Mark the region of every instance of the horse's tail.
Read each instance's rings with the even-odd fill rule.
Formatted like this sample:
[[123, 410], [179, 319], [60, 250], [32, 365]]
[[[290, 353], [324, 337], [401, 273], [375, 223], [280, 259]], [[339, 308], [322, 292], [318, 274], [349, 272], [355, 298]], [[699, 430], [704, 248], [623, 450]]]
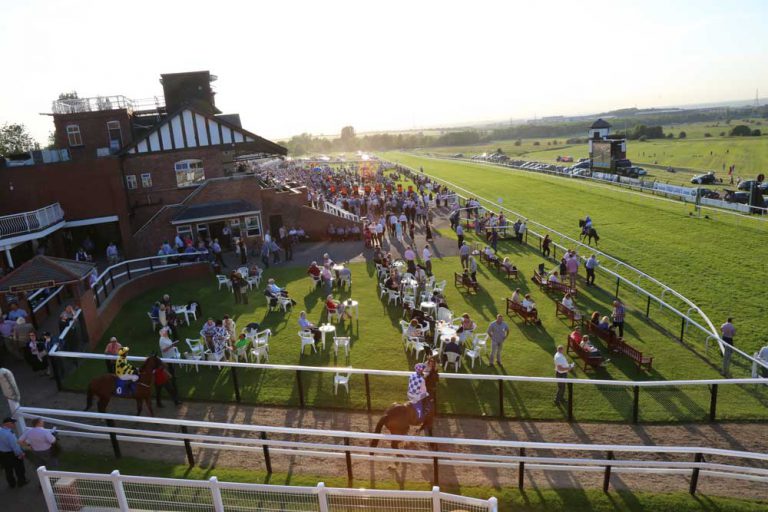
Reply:
[[[385, 414], [385, 415], [381, 417], [376, 426], [374, 432], [378, 434], [382, 432], [383, 426], [385, 425], [388, 418], [388, 413]], [[372, 439], [371, 443], [371, 447], [377, 447], [379, 440], [377, 439]]]
[[94, 393], [92, 387], [93, 389], [93, 384], [89, 383], [87, 391], [87, 401], [85, 409], [86, 411], [90, 409], [93, 403], [93, 397]]

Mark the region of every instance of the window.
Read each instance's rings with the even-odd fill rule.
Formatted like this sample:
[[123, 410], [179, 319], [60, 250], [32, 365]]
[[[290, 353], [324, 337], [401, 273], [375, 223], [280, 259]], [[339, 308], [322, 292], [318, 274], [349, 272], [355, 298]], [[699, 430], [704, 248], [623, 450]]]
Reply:
[[206, 240], [208, 237], [208, 233], [209, 233], [207, 224], [197, 224], [197, 229], [198, 239], [201, 240]]
[[73, 147], [78, 146], [82, 146], [83, 144], [82, 138], [79, 125], [68, 125], [66, 128], [69, 146]]
[[183, 160], [174, 164], [174, 168], [176, 175], [177, 187], [185, 187], [194, 186], [204, 181], [205, 179], [203, 164], [201, 160]]
[[141, 175], [141, 179], [142, 187], [145, 188], [151, 188], [152, 186], [152, 182], [151, 173], [142, 173]]
[[260, 236], [262, 232], [261, 227], [261, 221], [260, 214], [256, 216], [246, 217], [245, 220], [246, 233], [248, 237], [256, 236]]
[[241, 230], [240, 219], [230, 219], [229, 221], [229, 225], [232, 238], [233, 237], [240, 237], [241, 235]]
[[122, 146], [122, 140], [121, 129], [119, 121], [108, 121], [107, 126], [109, 146], [111, 150], [119, 150]]
[[132, 190], [137, 189], [137, 183], [136, 176], [134, 175], [126, 175], [125, 177], [126, 181], [126, 185], [129, 190]]
[[192, 236], [192, 229], [190, 225], [183, 225], [181, 226], [177, 226], [176, 231], [177, 229], [177, 233], [184, 241], [188, 236], [191, 240]]

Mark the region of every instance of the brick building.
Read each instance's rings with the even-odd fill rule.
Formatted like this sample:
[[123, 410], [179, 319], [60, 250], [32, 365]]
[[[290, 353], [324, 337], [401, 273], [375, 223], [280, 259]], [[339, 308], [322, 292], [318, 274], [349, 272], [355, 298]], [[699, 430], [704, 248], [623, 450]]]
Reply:
[[342, 219], [305, 207], [306, 191], [300, 188], [281, 191], [266, 187], [240, 164], [244, 158], [268, 160], [284, 157], [288, 150], [243, 128], [238, 114], [223, 114], [215, 105], [212, 83], [217, 78], [206, 71], [161, 75], [164, 97], [138, 101], [119, 96], [88, 98], [61, 98], [52, 104], [56, 149], [37, 152], [0, 162], [0, 251], [5, 252], [4, 264], [14, 266], [44, 248], [46, 253], [71, 258], [79, 245], [89, 237], [99, 256], [111, 239], [116, 241], [126, 257], [137, 257], [155, 253], [163, 240], [172, 239], [176, 233], [217, 237], [226, 225], [236, 235], [252, 238], [279, 227], [301, 225], [310, 235], [323, 236], [328, 221], [343, 225]]

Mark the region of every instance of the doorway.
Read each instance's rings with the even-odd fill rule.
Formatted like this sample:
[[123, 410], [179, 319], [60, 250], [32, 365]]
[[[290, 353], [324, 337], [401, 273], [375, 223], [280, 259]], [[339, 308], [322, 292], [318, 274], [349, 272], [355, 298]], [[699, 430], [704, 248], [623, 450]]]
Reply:
[[269, 219], [270, 233], [275, 240], [277, 240], [279, 236], [279, 228], [283, 226], [282, 215], [270, 215]]

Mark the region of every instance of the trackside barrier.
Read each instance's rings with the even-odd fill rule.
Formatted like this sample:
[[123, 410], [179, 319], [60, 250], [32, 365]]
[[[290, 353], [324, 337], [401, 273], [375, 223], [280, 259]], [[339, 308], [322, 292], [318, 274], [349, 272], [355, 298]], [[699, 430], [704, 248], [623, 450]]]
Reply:
[[[450, 381], [493, 382], [497, 385], [500, 405], [498, 412], [499, 417], [505, 417], [504, 398], [504, 388], [514, 383], [544, 385], [550, 385], [553, 392], [558, 384], [565, 383], [568, 388], [569, 396], [567, 411], [567, 417], [570, 422], [575, 418], [573, 407], [578, 400], [578, 393], [574, 392], [575, 387], [589, 387], [629, 392], [633, 393], [631, 419], [632, 423], [639, 423], [640, 417], [641, 390], [651, 393], [656, 391], [663, 392], [671, 389], [681, 393], [683, 387], [690, 386], [705, 389], [709, 395], [708, 419], [715, 422], [717, 418], [717, 396], [719, 386], [731, 386], [746, 387], [749, 391], [756, 386], [768, 386], [768, 379], [760, 378], [717, 379], [700, 380], [637, 381], [542, 377], [482, 374], [468, 374], [444, 372], [440, 374], [442, 380]], [[329, 367], [256, 363], [178, 359], [163, 358], [164, 363], [184, 367], [213, 367], [217, 369], [226, 368], [233, 372], [239, 369], [255, 371], [260, 370], [273, 370], [295, 374], [301, 408], [306, 406], [301, 375], [314, 373], [327, 374], [348, 373], [352, 375], [362, 375], [366, 382], [373, 376], [390, 377], [404, 383], [412, 373], [407, 371], [368, 369], [345, 367]], [[85, 360], [116, 360], [117, 356], [89, 353], [52, 350], [49, 355], [54, 358]], [[365, 391], [368, 412], [372, 411], [371, 402], [372, 396], [370, 386], [366, 384]], [[142, 356], [127, 356], [128, 360], [135, 363], [143, 363], [146, 358]], [[231, 378], [236, 396], [240, 396], [239, 380]], [[60, 376], [54, 375], [60, 385], [61, 380]], [[174, 379], [182, 378], [178, 371]], [[440, 394], [438, 393], [438, 411]], [[630, 419], [629, 411], [626, 416]]]
[[196, 252], [156, 256], [123, 261], [108, 267], [99, 275], [91, 286], [94, 292], [94, 299], [98, 306], [120, 285], [140, 275], [162, 269], [190, 265], [208, 263], [208, 251], [197, 251]]
[[[758, 482], [768, 482], [768, 454], [697, 446], [621, 445], [535, 442], [469, 438], [397, 435], [337, 430], [329, 430], [210, 422], [206, 421], [96, 413], [19, 406], [15, 414], [26, 419], [42, 418], [48, 423], [60, 426], [59, 436], [109, 441], [111, 433], [119, 443], [153, 444], [183, 448], [186, 441], [194, 448], [245, 452], [253, 456], [267, 449], [271, 455], [315, 457], [345, 463], [349, 479], [349, 485], [353, 485], [352, 461], [399, 462], [433, 466], [432, 485], [439, 485], [439, 467], [499, 468], [520, 470], [521, 462], [528, 470], [601, 472], [609, 465], [613, 473], [650, 474], [707, 475]], [[394, 441], [424, 448], [394, 448], [386, 445]], [[93, 420], [113, 423], [106, 427], [85, 422]], [[180, 434], [175, 431], [179, 425], [186, 427], [187, 432]]]
[[41, 465], [37, 470], [49, 512], [72, 510], [97, 510], [128, 512], [135, 510], [164, 510], [187, 511], [212, 510], [216, 512], [231, 510], [282, 510], [334, 512], [391, 510], [397, 512], [426, 512], [460, 510], [471, 512], [498, 512], [496, 497], [485, 500], [444, 493], [436, 486], [430, 491], [410, 491], [338, 488], [327, 488], [322, 481], [314, 487], [222, 482], [214, 476], [206, 480], [190, 480], [123, 475], [116, 470], [109, 474], [50, 471]]
[[[652, 299], [661, 307], [673, 313], [681, 319], [681, 342], [688, 326], [692, 325], [704, 333], [708, 339], [715, 339], [718, 343], [721, 353], [725, 353], [726, 345], [718, 333], [718, 329], [709, 318], [697, 305], [677, 291], [653, 277], [599, 250], [569, 236], [530, 219], [526, 215], [501, 206], [489, 199], [478, 195], [453, 183], [425, 172], [421, 172], [402, 164], [396, 164], [416, 176], [420, 175], [429, 177], [432, 181], [444, 183], [454, 191], [461, 191], [469, 195], [460, 197], [466, 202], [468, 197], [474, 198], [489, 211], [503, 211], [516, 217], [528, 219], [527, 224], [532, 225], [557, 237], [552, 244], [555, 249], [555, 260], [558, 248], [562, 253], [570, 248], [581, 248], [600, 257], [601, 264], [597, 267], [598, 271], [606, 274], [616, 281], [616, 297], [622, 284], [629, 289], [647, 297], [649, 306]], [[727, 347], [748, 361], [745, 366], [750, 367], [755, 364], [768, 370], [768, 363], [757, 359], [736, 347]], [[664, 300], [665, 294], [670, 294], [688, 308], [688, 314], [684, 313]], [[633, 279], [638, 282], [644, 280], [661, 289], [661, 298], [635, 283]], [[544, 235], [529, 228], [526, 234], [526, 240], [531, 235], [538, 239], [540, 245]], [[703, 325], [689, 316], [694, 311], [706, 325]], [[611, 270], [606, 264], [613, 265], [616, 270]], [[624, 272], [632, 277], [627, 277], [618, 272]], [[568, 248], [562, 242], [568, 242]]]

